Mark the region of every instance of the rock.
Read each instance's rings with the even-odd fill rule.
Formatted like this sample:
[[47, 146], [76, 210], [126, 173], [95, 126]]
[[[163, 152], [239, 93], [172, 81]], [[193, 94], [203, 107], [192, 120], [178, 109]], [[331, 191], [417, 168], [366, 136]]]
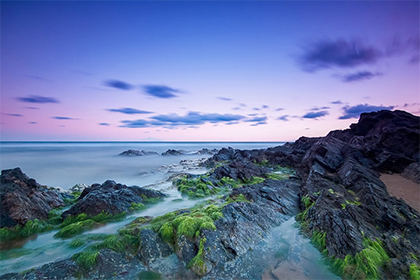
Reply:
[[193, 154], [200, 155], [206, 155], [204, 154], [212, 155], [216, 154], [218, 151], [218, 149], [214, 149], [216, 148], [209, 150], [211, 149], [204, 148], [200, 150], [199, 150]]
[[[310, 236], [316, 232], [324, 233], [326, 249], [329, 256], [344, 259], [348, 254], [353, 256], [365, 248], [364, 240], [367, 238], [373, 241], [380, 240], [394, 265], [392, 268], [387, 266], [379, 270], [380, 278], [408, 277], [407, 268], [412, 260], [409, 253], [420, 254], [420, 238], [418, 234], [420, 227], [419, 214], [404, 202], [388, 195], [385, 185], [380, 181], [378, 171], [400, 172], [406, 168], [409, 175], [411, 169], [415, 169], [418, 156], [419, 118], [400, 111], [382, 111], [377, 113], [363, 114], [358, 124], [353, 124], [350, 130], [330, 132], [327, 136], [312, 143], [302, 160], [300, 172], [303, 180], [302, 190], [308, 205], [301, 205], [305, 211], [301, 219]], [[402, 242], [392, 240], [396, 235]], [[405, 246], [406, 242], [412, 245]], [[407, 137], [404, 141], [401, 137]]]
[[77, 215], [84, 213], [90, 216], [94, 216], [104, 212], [113, 215], [121, 214], [123, 212], [128, 212], [133, 203], [144, 203], [144, 200], [148, 198], [162, 198], [167, 196], [159, 191], [142, 188], [138, 186], [129, 186], [118, 184], [115, 181], [109, 180], [100, 185], [98, 184], [94, 184], [90, 187], [84, 189], [77, 202], [68, 210], [62, 214], [63, 219], [70, 215]]
[[162, 153], [162, 156], [170, 156], [179, 155], [183, 155], [187, 152], [183, 150], [180, 150], [168, 149], [166, 152]]
[[14, 168], [16, 169], [3, 170], [0, 179], [0, 199], [1, 203], [0, 208], [0, 227], [12, 227], [16, 225], [24, 225], [27, 221], [36, 219], [43, 220], [47, 220], [49, 211], [55, 208], [64, 206], [63, 194], [55, 190], [51, 190], [44, 186], [39, 185], [35, 180], [30, 178], [22, 172], [20, 168]]
[[420, 159], [420, 141], [419, 137], [420, 131], [420, 117], [415, 116], [403, 111], [391, 111], [383, 110], [378, 112], [366, 113], [361, 114], [358, 124], [352, 124], [349, 129], [342, 131], [332, 131], [327, 135], [340, 139], [365, 152], [372, 160], [376, 169], [383, 172], [390, 171], [400, 173], [410, 164]]
[[224, 177], [228, 177], [236, 180], [249, 181], [255, 176], [259, 176], [259, 177], [263, 176], [269, 172], [269, 169], [265, 167], [259, 166], [251, 162], [247, 161], [241, 161], [237, 160], [227, 165], [224, 165], [217, 168], [214, 171], [216, 178], [221, 179]]
[[176, 252], [176, 253], [180, 259], [184, 261], [185, 264], [187, 264], [196, 256], [198, 252], [198, 248], [197, 243], [193, 241], [184, 236], [179, 236], [177, 241]]
[[147, 270], [145, 266], [136, 258], [126, 253], [116, 252], [109, 249], [101, 249], [97, 257], [95, 267], [87, 273], [87, 279], [137, 279], [136, 275], [140, 272]]
[[259, 242], [263, 240], [268, 231], [272, 228], [279, 225], [286, 220], [299, 212], [299, 205], [298, 196], [300, 181], [295, 179], [278, 181], [272, 180], [267, 180], [260, 184], [242, 187], [232, 191], [231, 197], [235, 197], [243, 194], [250, 202], [237, 202], [231, 203], [224, 207], [222, 212], [224, 217], [215, 222], [218, 231], [205, 230], [203, 234], [206, 239], [204, 246], [204, 258], [207, 267], [210, 263], [213, 268], [208, 276], [209, 279], [218, 274], [221, 270], [229, 276], [229, 269], [247, 271], [247, 267], [228, 267], [224, 264], [239, 258], [255, 247]]
[[418, 184], [420, 184], [420, 162], [416, 162], [412, 163], [406, 167], [401, 175], [406, 178]]
[[202, 149], [197, 151], [190, 151], [180, 150], [168, 149], [166, 152], [162, 153], [162, 156], [181, 155], [213, 155], [217, 153], [219, 151], [216, 149], [212, 149], [212, 150], [205, 148]]
[[162, 240], [153, 230], [145, 228], [141, 230], [139, 234], [140, 244], [139, 251], [137, 255], [140, 260], [147, 264], [151, 263], [158, 259], [167, 257], [173, 253], [169, 245]]
[[60, 260], [50, 263], [41, 266], [30, 270], [25, 273], [21, 274], [15, 273], [7, 274], [0, 276], [0, 280], [14, 280], [29, 279], [34, 280], [49, 279], [53, 279], [74, 280], [78, 279], [79, 272], [81, 268], [79, 266], [76, 262], [70, 259], [63, 259], [65, 260]]
[[83, 190], [89, 187], [88, 185], [81, 183], [79, 183], [75, 185], [69, 189], [70, 194], [71, 193], [76, 192], [81, 192], [79, 193], [83, 192]]
[[143, 156], [154, 155], [158, 155], [158, 153], [153, 151], [149, 151], [141, 150], [142, 151], [136, 150], [130, 150], [132, 149], [124, 151], [118, 155], [127, 156]]

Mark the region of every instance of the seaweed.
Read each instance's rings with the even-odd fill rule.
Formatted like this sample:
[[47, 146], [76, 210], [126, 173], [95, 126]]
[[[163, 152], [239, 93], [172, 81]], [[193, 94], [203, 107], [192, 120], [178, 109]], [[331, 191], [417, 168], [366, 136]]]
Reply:
[[96, 265], [97, 257], [99, 255], [99, 251], [95, 250], [90, 250], [79, 253], [78, 253], [72, 256], [72, 259], [78, 263], [81, 268], [85, 270], [89, 270]]

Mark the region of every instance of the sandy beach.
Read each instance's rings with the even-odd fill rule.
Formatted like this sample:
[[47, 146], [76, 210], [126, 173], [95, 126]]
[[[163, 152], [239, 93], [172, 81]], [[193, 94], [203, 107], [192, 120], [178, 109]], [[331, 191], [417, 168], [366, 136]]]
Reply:
[[381, 174], [380, 178], [387, 187], [389, 194], [398, 198], [402, 198], [406, 203], [415, 209], [420, 213], [420, 184], [417, 184], [412, 181], [405, 178], [398, 174]]

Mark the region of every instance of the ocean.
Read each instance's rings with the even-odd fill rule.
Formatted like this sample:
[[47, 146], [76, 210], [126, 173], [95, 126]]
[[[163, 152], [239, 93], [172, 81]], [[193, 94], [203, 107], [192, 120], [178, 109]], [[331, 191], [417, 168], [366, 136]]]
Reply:
[[[102, 183], [109, 179], [123, 184], [143, 186], [157, 183], [167, 176], [168, 170], [164, 168], [170, 165], [179, 164], [180, 160], [189, 159], [207, 158], [211, 155], [197, 155], [163, 156], [161, 154], [169, 149], [184, 150], [193, 153], [203, 148], [218, 149], [230, 147], [238, 149], [258, 149], [272, 147], [284, 144], [284, 142], [0, 142], [0, 170], [20, 167], [25, 174], [34, 179], [39, 183], [51, 187], [60, 187], [67, 190], [76, 184], [82, 183], [88, 185], [95, 183]], [[152, 151], [156, 152], [160, 155], [137, 156], [119, 156], [120, 153], [128, 149]]]

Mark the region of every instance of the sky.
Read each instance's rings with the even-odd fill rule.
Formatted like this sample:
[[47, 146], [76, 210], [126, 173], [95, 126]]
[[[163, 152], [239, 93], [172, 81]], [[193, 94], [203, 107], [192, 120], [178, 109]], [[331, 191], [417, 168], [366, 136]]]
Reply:
[[293, 141], [302, 136], [324, 136], [331, 130], [347, 128], [358, 120], [361, 113], [382, 110], [404, 110], [416, 115], [420, 115], [419, 26], [419, 1], [141, 1], [1, 1], [1, 53], [0, 140], [5, 141], [207, 141]]

